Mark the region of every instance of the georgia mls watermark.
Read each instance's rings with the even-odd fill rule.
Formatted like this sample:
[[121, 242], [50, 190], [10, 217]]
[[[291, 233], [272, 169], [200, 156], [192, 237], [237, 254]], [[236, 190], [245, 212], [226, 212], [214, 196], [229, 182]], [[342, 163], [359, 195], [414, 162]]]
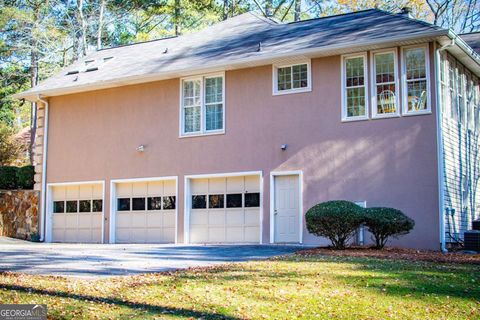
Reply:
[[0, 320], [47, 320], [47, 305], [33, 304], [0, 304]]

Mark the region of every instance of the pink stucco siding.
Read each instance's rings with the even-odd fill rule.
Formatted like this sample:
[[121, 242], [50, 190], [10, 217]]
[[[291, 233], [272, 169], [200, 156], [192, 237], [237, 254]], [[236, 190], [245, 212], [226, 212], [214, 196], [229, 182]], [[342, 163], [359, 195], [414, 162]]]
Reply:
[[[272, 96], [272, 65], [226, 72], [225, 134], [199, 137], [179, 138], [179, 79], [175, 79], [50, 98], [50, 117], [47, 183], [105, 180], [105, 239], [108, 239], [110, 186], [110, 179], [147, 177], [178, 176], [178, 232], [180, 243], [183, 238], [184, 175], [250, 171], [263, 171], [263, 185], [263, 242], [268, 242], [270, 230], [269, 221], [269, 175], [271, 171], [303, 170], [303, 203], [304, 211], [320, 201], [339, 199], [366, 201], [368, 206], [392, 206], [402, 210], [417, 221], [414, 231], [393, 244], [414, 247], [438, 248], [439, 238], [436, 134], [435, 108], [432, 102], [433, 114], [341, 123], [341, 56], [312, 59], [312, 92]], [[318, 244], [321, 240], [308, 233], [304, 225], [303, 242]], [[137, 145], [146, 145], [145, 152], [136, 152]], [[286, 152], [280, 149], [281, 144], [289, 144]]]

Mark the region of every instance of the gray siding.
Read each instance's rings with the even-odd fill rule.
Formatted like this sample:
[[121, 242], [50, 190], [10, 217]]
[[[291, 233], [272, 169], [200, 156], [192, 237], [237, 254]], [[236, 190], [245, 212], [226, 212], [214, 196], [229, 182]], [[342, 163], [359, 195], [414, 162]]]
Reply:
[[472, 75], [452, 57], [445, 54], [442, 58], [442, 114], [442, 133], [444, 168], [443, 172], [444, 190], [444, 202], [445, 234], [446, 242], [452, 244], [461, 244], [463, 240], [463, 233], [471, 228], [471, 221], [480, 217], [480, 196], [479, 181], [480, 175], [479, 120], [479, 104], [478, 79]]

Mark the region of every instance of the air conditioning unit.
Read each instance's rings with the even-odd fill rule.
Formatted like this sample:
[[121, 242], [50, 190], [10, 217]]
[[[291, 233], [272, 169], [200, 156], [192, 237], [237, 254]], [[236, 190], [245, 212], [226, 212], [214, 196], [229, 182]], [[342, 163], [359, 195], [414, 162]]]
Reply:
[[471, 231], [466, 231], [464, 234], [464, 249], [470, 251], [475, 251], [480, 252], [480, 230], [469, 230]]
[[480, 231], [480, 219], [478, 220], [474, 220], [472, 223], [472, 228], [473, 230], [477, 230]]

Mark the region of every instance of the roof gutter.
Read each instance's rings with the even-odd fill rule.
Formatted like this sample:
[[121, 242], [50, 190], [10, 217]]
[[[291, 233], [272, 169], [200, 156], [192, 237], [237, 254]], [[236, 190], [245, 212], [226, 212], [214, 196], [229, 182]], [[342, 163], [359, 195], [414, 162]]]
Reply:
[[46, 194], [47, 180], [46, 182], [47, 174], [46, 175], [47, 167], [47, 162], [48, 140], [48, 136], [49, 114], [49, 105], [48, 101], [41, 98], [41, 95], [37, 95], [37, 100], [43, 103], [45, 107], [44, 122], [43, 146], [42, 159], [42, 179], [41, 184], [40, 219], [40, 241], [45, 241], [46, 221], [47, 216], [46, 215]]
[[[453, 30], [449, 29], [448, 34], [448, 38], [452, 39], [452, 43], [457, 45], [460, 48], [478, 64], [480, 65], [480, 55], [471, 48], [460, 36], [453, 31]], [[451, 44], [449, 44], [444, 46], [442, 47], [449, 47], [454, 46]]]
[[445, 184], [444, 177], [444, 150], [443, 145], [442, 112], [442, 105], [443, 103], [442, 98], [440, 73], [441, 75], [441, 52], [456, 44], [456, 38], [453, 38], [450, 43], [435, 49], [435, 73], [436, 89], [435, 87], [436, 95], [436, 111], [437, 133], [437, 164], [438, 180], [439, 222], [440, 244], [440, 248], [443, 253], [447, 252], [445, 237], [445, 219], [444, 215], [445, 211], [444, 198], [445, 200], [444, 189]]

